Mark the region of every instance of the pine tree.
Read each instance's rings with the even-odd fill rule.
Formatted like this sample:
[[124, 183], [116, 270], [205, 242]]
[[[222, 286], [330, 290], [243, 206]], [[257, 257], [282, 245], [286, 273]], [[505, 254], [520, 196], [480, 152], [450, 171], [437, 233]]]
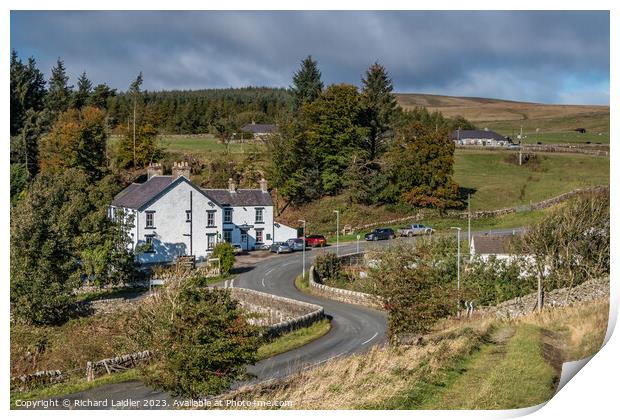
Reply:
[[79, 109], [83, 107], [88, 104], [89, 100], [92, 90], [92, 83], [87, 77], [86, 73], [84, 71], [78, 80], [77, 89], [73, 96], [72, 107]]
[[57, 60], [56, 66], [52, 68], [52, 73], [48, 83], [48, 92], [45, 101], [46, 108], [54, 114], [57, 115], [65, 111], [69, 108], [71, 100], [71, 93], [73, 87], [68, 85], [69, 78], [66, 74], [64, 63], [59, 57]]
[[311, 56], [309, 56], [302, 61], [300, 70], [296, 72], [293, 78], [293, 85], [291, 88], [293, 95], [293, 105], [295, 110], [299, 110], [304, 103], [311, 102], [318, 98], [322, 92], [323, 86], [321, 79], [321, 73], [317, 66], [317, 62], [313, 60]]
[[367, 141], [371, 159], [374, 159], [380, 151], [384, 143], [385, 136], [391, 126], [392, 118], [397, 107], [397, 102], [395, 97], [392, 93], [393, 87], [391, 79], [383, 66], [376, 62], [366, 71], [365, 77], [362, 80], [363, 87], [362, 91], [364, 98], [370, 132]]
[[135, 80], [130, 84], [129, 92], [131, 95], [133, 103], [132, 133], [133, 151], [133, 156], [132, 163], [135, 169], [136, 165], [136, 126], [137, 110], [138, 102], [141, 91], [140, 89], [143, 82], [142, 72], [140, 72]]
[[37, 112], [42, 109], [45, 92], [45, 82], [43, 73], [36, 66], [36, 61], [31, 57], [26, 65], [20, 60], [15, 50], [11, 52], [10, 73], [10, 117], [11, 123], [10, 130], [11, 136], [17, 135], [23, 127], [24, 119], [27, 111], [30, 110]]

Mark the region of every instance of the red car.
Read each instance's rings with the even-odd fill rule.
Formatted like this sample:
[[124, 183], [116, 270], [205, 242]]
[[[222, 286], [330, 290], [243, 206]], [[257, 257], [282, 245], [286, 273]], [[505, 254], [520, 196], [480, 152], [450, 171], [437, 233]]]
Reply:
[[327, 245], [327, 241], [325, 237], [322, 235], [310, 235], [305, 238], [307, 247], [323, 247]]

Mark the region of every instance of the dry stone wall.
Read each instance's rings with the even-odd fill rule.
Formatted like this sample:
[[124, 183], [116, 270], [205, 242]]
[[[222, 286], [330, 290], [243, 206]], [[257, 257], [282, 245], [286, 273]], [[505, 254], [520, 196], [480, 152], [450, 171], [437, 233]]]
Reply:
[[313, 293], [326, 298], [343, 302], [353, 304], [371, 307], [377, 309], [382, 309], [381, 298], [378, 296], [350, 290], [336, 288], [323, 284], [319, 278], [318, 274], [312, 265], [309, 272], [309, 286]]
[[240, 302], [241, 306], [245, 308], [249, 311], [263, 315], [256, 323], [267, 326], [266, 335], [271, 338], [276, 337], [284, 333], [308, 326], [324, 317], [324, 311], [323, 307], [309, 303], [244, 288], [230, 288], [232, 296]]
[[[609, 297], [609, 277], [595, 279], [587, 281], [573, 288], [563, 288], [550, 291], [544, 294], [544, 299], [543, 308], [563, 307], [567, 306], [576, 305], [587, 302], [600, 299], [604, 299]], [[492, 315], [500, 319], [511, 319], [520, 317], [531, 313], [535, 311], [537, 306], [537, 294], [533, 293], [504, 302], [496, 306], [478, 309], [475, 313], [481, 315]]]

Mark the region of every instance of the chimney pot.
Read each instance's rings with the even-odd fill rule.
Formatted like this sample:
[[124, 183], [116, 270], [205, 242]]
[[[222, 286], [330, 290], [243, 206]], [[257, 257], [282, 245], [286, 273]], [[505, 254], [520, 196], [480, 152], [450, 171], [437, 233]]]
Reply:
[[159, 176], [163, 175], [163, 168], [161, 164], [159, 163], [151, 163], [147, 168], [147, 179], [151, 179], [154, 176]]
[[236, 192], [236, 186], [234, 180], [231, 178], [229, 178], [228, 182], [228, 186], [229, 192], [234, 193]]
[[264, 193], [267, 193], [268, 191], [268, 185], [267, 181], [263, 178], [262, 178], [259, 183], [261, 191]]
[[189, 180], [190, 178], [190, 167], [188, 163], [189, 162], [182, 161], [184, 162], [175, 162], [173, 163], [172, 174], [173, 179], [180, 178], [178, 177], [182, 176]]

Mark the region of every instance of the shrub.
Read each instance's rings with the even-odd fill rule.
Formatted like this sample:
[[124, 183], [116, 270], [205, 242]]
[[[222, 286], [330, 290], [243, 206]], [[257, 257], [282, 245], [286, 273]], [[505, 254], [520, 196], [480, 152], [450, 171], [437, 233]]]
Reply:
[[314, 266], [321, 279], [336, 279], [340, 275], [342, 266], [342, 262], [335, 254], [326, 252], [321, 254], [317, 256], [314, 262]]
[[260, 329], [247, 323], [244, 313], [226, 289], [211, 289], [196, 286], [200, 283], [199, 277], [180, 280], [173, 280], [149, 302], [143, 305], [130, 330], [132, 338], [139, 348], [153, 350], [155, 357], [154, 364], [145, 370], [147, 381], [153, 385], [186, 397], [196, 398], [220, 393], [228, 388], [233, 382], [242, 378], [245, 373], [245, 365], [255, 363], [259, 343]]
[[456, 312], [457, 305], [456, 284], [456, 262], [453, 251], [456, 247], [455, 241], [447, 239], [424, 239], [417, 242], [416, 246], [406, 245], [395, 246], [368, 256], [372, 263], [368, 275], [375, 286], [375, 293], [383, 298], [384, 307], [388, 312], [388, 329], [393, 339], [402, 334], [427, 332], [437, 320]]
[[216, 245], [211, 255], [211, 258], [220, 258], [220, 266], [223, 275], [229, 274], [234, 264], [235, 260], [235, 254], [232, 245], [226, 242], [221, 242]]
[[516, 260], [508, 262], [491, 257], [487, 262], [477, 257], [470, 263], [462, 273], [462, 284], [465, 300], [472, 300], [477, 305], [495, 305], [505, 301], [531, 293], [536, 290], [536, 282], [532, 275], [526, 274], [528, 270], [523, 270], [524, 265], [524, 261]]

